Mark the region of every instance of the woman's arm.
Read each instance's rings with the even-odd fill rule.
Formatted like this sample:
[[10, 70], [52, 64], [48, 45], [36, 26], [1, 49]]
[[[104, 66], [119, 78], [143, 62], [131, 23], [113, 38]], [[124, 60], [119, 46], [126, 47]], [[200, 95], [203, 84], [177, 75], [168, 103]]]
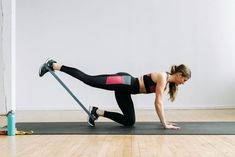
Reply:
[[162, 100], [162, 97], [163, 93], [162, 92], [158, 90], [159, 91], [156, 91], [155, 105], [155, 109], [159, 118], [161, 123], [162, 123], [163, 127], [166, 127], [166, 123], [167, 125], [165, 117], [164, 108]]
[[166, 82], [166, 76], [165, 78], [164, 74], [159, 74], [158, 78], [156, 78], [157, 80], [157, 85], [155, 93], [156, 94], [155, 103], [155, 108], [158, 116], [160, 120], [160, 121], [165, 129], [178, 129], [180, 128], [173, 125], [166, 122], [164, 108], [163, 103], [162, 99], [163, 101], [163, 95], [166, 84], [167, 80]]

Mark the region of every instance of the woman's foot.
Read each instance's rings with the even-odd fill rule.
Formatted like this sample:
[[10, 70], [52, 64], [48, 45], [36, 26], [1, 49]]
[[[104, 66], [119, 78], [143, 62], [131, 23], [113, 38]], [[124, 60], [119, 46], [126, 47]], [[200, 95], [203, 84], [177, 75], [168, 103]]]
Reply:
[[46, 73], [50, 70], [48, 69], [53, 70], [54, 70], [53, 67], [53, 63], [57, 63], [57, 62], [51, 59], [47, 61], [45, 62], [47, 63], [45, 63], [40, 67], [39, 72], [39, 76], [41, 77]]
[[92, 106], [91, 105], [89, 109], [90, 115], [88, 117], [88, 123], [91, 127], [95, 127], [95, 120], [97, 120], [99, 116], [96, 112], [98, 109], [97, 107]]

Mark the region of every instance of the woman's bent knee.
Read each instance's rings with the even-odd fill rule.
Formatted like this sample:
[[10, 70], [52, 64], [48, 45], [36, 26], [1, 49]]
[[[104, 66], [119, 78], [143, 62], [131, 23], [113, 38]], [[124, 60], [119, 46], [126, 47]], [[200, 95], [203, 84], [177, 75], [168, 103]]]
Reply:
[[129, 119], [125, 121], [124, 125], [127, 126], [133, 126], [135, 123], [135, 119]]

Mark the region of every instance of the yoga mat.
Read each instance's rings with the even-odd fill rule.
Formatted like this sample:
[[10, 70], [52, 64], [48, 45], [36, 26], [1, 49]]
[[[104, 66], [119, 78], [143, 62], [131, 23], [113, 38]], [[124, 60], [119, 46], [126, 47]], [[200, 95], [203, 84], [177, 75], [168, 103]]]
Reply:
[[179, 130], [168, 130], [163, 128], [159, 122], [136, 122], [133, 127], [125, 127], [121, 125], [114, 122], [96, 122], [96, 127], [92, 127], [88, 126], [87, 122], [29, 122], [23, 122], [15, 124], [18, 130], [30, 131], [30, 130], [34, 131], [34, 135], [60, 135], [60, 134], [64, 135], [68, 134], [87, 135], [93, 134], [94, 135], [235, 135], [235, 122], [175, 122], [182, 128]]

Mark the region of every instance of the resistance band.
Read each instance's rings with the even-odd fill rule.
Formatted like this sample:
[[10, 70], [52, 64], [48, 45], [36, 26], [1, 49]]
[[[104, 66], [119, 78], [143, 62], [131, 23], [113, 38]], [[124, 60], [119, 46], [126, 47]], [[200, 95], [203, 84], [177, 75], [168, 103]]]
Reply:
[[65, 89], [74, 99], [82, 108], [88, 115], [89, 116], [94, 120], [95, 120], [95, 116], [90, 114], [90, 113], [78, 99], [71, 91], [60, 78], [56, 75], [54, 71], [53, 71], [46, 65], [45, 64], [46, 67], [49, 71], [54, 77]]

